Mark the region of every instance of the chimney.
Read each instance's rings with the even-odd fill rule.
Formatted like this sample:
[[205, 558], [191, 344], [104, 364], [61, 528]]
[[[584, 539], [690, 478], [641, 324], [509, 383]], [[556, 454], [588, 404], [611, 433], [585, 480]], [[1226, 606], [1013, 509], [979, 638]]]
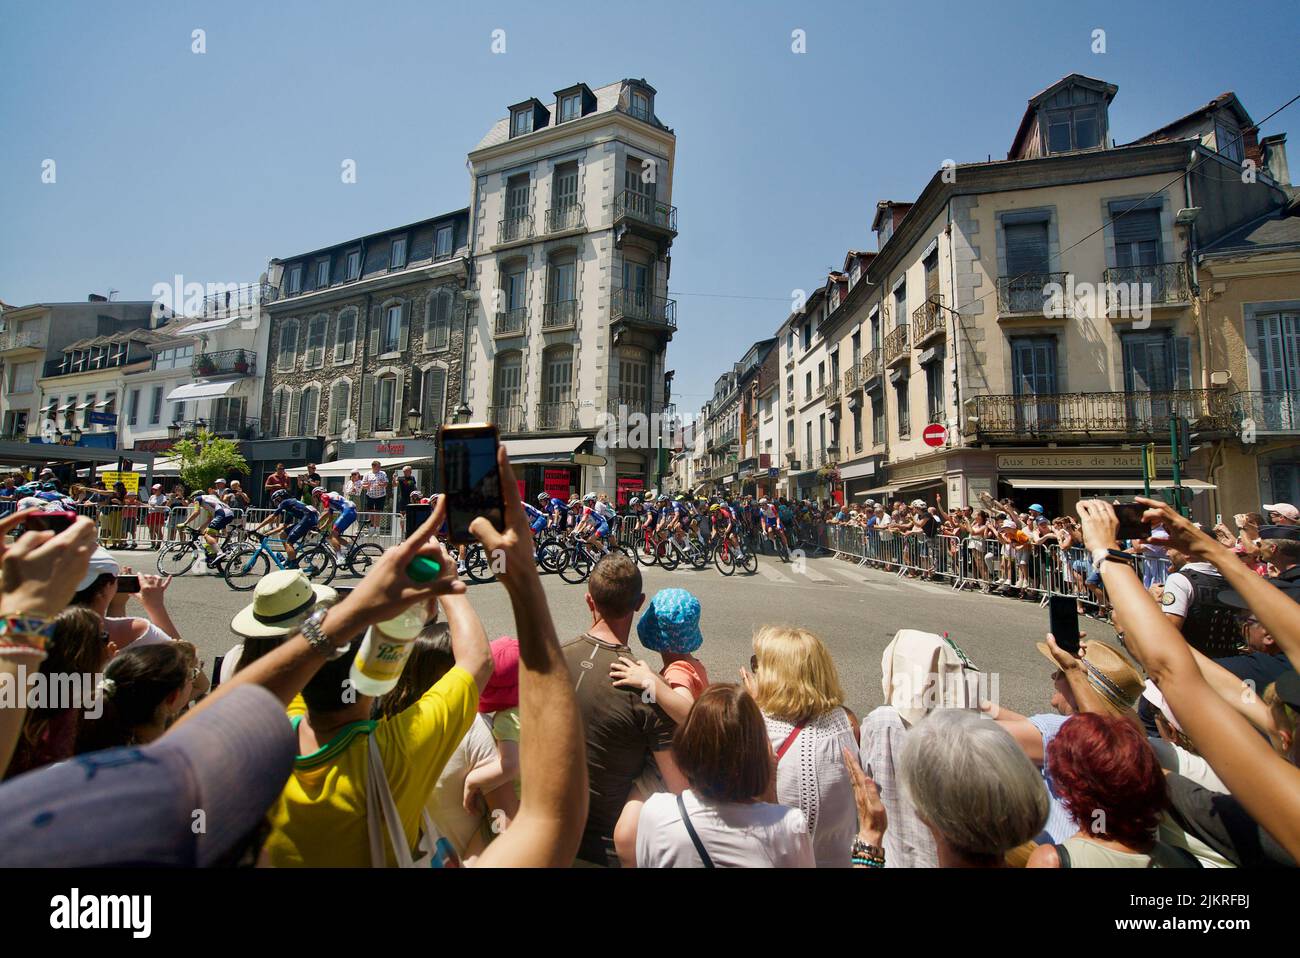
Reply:
[[1280, 133], [1263, 138], [1259, 143], [1263, 159], [1262, 165], [1271, 177], [1281, 186], [1291, 186], [1285, 145], [1286, 133]]
[[109, 302], [108, 297], [98, 294], [92, 293], [88, 295], [87, 302]]

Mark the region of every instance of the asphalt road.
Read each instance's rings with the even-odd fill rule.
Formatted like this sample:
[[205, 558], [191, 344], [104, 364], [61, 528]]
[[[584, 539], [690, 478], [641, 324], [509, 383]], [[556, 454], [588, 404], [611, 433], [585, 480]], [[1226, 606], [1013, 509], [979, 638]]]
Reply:
[[[1027, 714], [1051, 710], [1050, 664], [1033, 648], [1047, 630], [1047, 610], [1033, 602], [952, 590], [944, 585], [904, 579], [828, 557], [806, 559], [802, 572], [765, 555], [755, 575], [724, 578], [711, 567], [699, 572], [642, 567], [647, 596], [664, 587], [684, 587], [700, 597], [705, 641], [699, 654], [714, 681], [734, 681], [749, 659], [754, 630], [768, 623], [799, 624], [821, 637], [833, 654], [849, 704], [860, 716], [881, 703], [881, 652], [899, 628], [948, 633], [987, 674], [1000, 704]], [[167, 593], [167, 605], [185, 639], [194, 642], [207, 666], [238, 641], [229, 631], [229, 620], [252, 596], [229, 589], [221, 578], [190, 575], [174, 580]], [[562, 638], [581, 633], [591, 624], [582, 586], [567, 584], [552, 574], [543, 577], [557, 631]], [[469, 593], [490, 637], [514, 633], [513, 616], [503, 587], [495, 583], [469, 585]], [[117, 552], [119, 559], [141, 571], [154, 571], [154, 552]], [[1080, 626], [1094, 637], [1113, 642], [1113, 629], [1088, 619]], [[654, 653], [644, 653], [653, 666], [659, 664]], [[354, 581], [339, 576], [336, 586]], [[641, 650], [633, 634], [631, 647]]]

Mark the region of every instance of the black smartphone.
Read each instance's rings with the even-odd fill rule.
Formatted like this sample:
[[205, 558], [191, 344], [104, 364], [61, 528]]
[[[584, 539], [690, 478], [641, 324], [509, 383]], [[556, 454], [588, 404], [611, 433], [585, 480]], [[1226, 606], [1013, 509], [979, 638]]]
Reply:
[[49, 511], [32, 515], [26, 518], [23, 523], [26, 531], [50, 531], [56, 533], [66, 530], [77, 519], [77, 514], [70, 511]]
[[443, 425], [439, 433], [439, 454], [443, 492], [447, 498], [447, 519], [450, 543], [458, 545], [474, 542], [468, 526], [478, 516], [485, 516], [497, 530], [504, 530], [504, 508], [500, 472], [497, 461], [499, 438], [496, 427], [489, 423]]
[[123, 574], [117, 576], [117, 592], [125, 594], [135, 594], [140, 592], [140, 583], [138, 574]]
[[1052, 595], [1049, 602], [1049, 630], [1059, 648], [1072, 654], [1078, 655], [1080, 643], [1080, 634], [1076, 602], [1075, 597]]
[[1139, 539], [1148, 538], [1150, 531], [1150, 526], [1141, 518], [1148, 507], [1136, 502], [1114, 502], [1113, 508], [1119, 521], [1119, 525], [1115, 535], [1119, 539]]

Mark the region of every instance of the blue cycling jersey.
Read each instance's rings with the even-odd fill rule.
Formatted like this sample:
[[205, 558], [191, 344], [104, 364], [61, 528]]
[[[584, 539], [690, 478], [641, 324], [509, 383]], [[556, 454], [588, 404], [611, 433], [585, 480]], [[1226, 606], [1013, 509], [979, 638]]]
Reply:
[[316, 509], [297, 499], [290, 498], [282, 501], [275, 511], [274, 515], [280, 515], [288, 519], [300, 520], [318, 514]]
[[547, 513], [553, 516], [557, 516], [562, 520], [567, 518], [569, 510], [567, 501], [556, 498], [551, 498], [548, 504]]
[[546, 514], [534, 506], [530, 503], [523, 503], [527, 515], [530, 520], [535, 520], [545, 516]]

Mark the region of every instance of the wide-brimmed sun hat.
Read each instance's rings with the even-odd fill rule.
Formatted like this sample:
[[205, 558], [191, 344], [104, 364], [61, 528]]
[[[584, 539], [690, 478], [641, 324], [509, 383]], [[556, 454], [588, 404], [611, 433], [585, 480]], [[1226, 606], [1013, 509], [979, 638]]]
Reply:
[[699, 626], [701, 607], [699, 600], [688, 591], [678, 588], [661, 589], [652, 599], [649, 607], [638, 622], [637, 633], [642, 645], [653, 651], [683, 654], [696, 651], [701, 647], [703, 639]]
[[[1120, 651], [1104, 642], [1089, 640], [1084, 647], [1083, 663], [1088, 682], [1102, 697], [1110, 708], [1119, 715], [1134, 708], [1145, 687], [1144, 680], [1138, 671], [1128, 662]], [[1057, 665], [1046, 642], [1040, 642], [1035, 645], [1042, 655], [1058, 669]]]
[[262, 578], [255, 588], [253, 601], [232, 618], [230, 627], [233, 632], [247, 638], [272, 638], [286, 635], [302, 624], [320, 603], [337, 600], [337, 592], [330, 587], [312, 584], [300, 570], [275, 570]]

